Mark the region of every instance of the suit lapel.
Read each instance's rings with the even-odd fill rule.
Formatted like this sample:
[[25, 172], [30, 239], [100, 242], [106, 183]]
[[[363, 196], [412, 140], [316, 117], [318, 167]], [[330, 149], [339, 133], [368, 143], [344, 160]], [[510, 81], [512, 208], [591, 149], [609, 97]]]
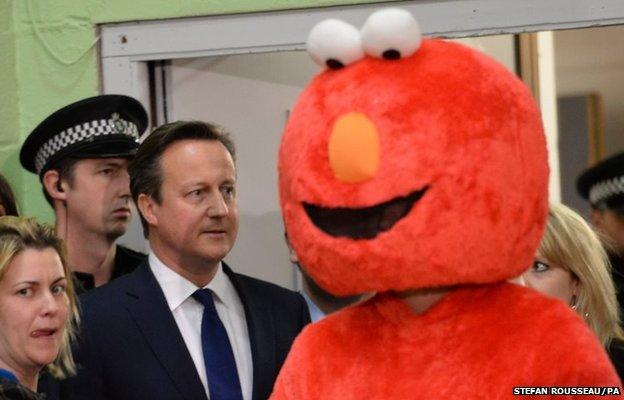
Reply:
[[265, 305], [259, 303], [254, 296], [253, 288], [246, 281], [236, 274], [223, 262], [223, 269], [233, 284], [238, 293], [244, 308], [250, 341], [253, 365], [253, 392], [252, 396], [254, 400], [264, 399], [272, 391], [273, 383], [276, 374], [275, 355], [276, 348], [275, 337], [275, 329], [272, 315]]
[[204, 388], [198, 375], [194, 364], [177, 325], [171, 313], [161, 288], [152, 273], [147, 262], [143, 262], [132, 275], [134, 279], [129, 283], [127, 293], [127, 308], [158, 360], [165, 370], [180, 393], [188, 400], [207, 399]]

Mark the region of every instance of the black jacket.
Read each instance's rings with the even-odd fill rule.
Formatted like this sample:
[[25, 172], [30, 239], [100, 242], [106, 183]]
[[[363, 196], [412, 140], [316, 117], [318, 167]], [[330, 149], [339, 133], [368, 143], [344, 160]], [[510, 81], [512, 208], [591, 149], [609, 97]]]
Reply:
[[[145, 261], [147, 255], [116, 244], [116, 249], [115, 258], [113, 262], [113, 269], [111, 277], [111, 281], [119, 277], [127, 274], [135, 270], [139, 265]], [[77, 294], [80, 295], [94, 288], [95, 284], [93, 275], [86, 273], [75, 271], [74, 270], [73, 275]]]
[[[173, 400], [180, 399], [195, 400], [206, 399], [205, 391], [164, 295], [148, 264], [144, 263], [132, 273], [81, 296], [82, 317], [80, 345], [76, 357], [80, 369], [78, 375], [61, 384], [61, 399], [128, 399]], [[249, 333], [253, 366], [253, 400], [267, 399], [271, 392], [274, 382], [295, 337], [310, 320], [306, 303], [299, 294], [264, 281], [234, 273], [224, 264], [224, 270], [238, 292], [244, 308]]]
[[7, 379], [0, 377], [0, 400], [43, 400], [43, 397], [22, 385]]
[[609, 259], [612, 270], [612, 277], [616, 290], [620, 313], [621, 318], [624, 318], [624, 259], [620, 256], [613, 253], [609, 253]]

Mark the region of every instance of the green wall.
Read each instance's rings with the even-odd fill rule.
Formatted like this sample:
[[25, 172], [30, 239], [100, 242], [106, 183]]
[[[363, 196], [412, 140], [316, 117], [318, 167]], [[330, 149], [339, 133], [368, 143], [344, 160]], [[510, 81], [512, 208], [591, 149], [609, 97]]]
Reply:
[[66, 104], [98, 93], [98, 62], [95, 42], [97, 25], [103, 23], [251, 12], [376, 2], [373, 0], [320, 0], [314, 1], [290, 0], [15, 0], [0, 0], [0, 119], [0, 171], [9, 179], [15, 190], [23, 214], [35, 216], [43, 220], [52, 221], [52, 211], [43, 198], [37, 177], [21, 169], [19, 164], [18, 155], [21, 144], [30, 131], [47, 115]]
[[0, 0], [0, 119], [1, 123], [0, 128], [0, 169], [9, 180], [12, 186], [17, 189], [23, 186], [21, 169], [17, 161], [16, 156], [21, 138], [18, 114], [19, 92], [16, 78], [17, 74], [16, 36], [14, 27], [13, 6], [10, 0]]

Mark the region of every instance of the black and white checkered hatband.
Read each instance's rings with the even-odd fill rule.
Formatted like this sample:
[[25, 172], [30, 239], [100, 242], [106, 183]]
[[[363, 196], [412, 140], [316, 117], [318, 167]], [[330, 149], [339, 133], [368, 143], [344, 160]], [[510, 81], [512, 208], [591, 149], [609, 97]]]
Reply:
[[60, 151], [77, 143], [91, 141], [98, 137], [109, 135], [126, 135], [137, 141], [139, 140], [139, 131], [137, 125], [121, 118], [115, 113], [108, 119], [103, 119], [87, 122], [74, 126], [62, 131], [55, 135], [43, 144], [36, 153], [34, 162], [37, 173], [39, 174], [50, 158]]

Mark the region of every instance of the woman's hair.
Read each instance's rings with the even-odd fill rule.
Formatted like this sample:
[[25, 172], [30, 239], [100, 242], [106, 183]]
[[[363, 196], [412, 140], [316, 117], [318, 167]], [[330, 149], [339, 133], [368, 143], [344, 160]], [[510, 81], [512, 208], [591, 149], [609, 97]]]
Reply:
[[75, 373], [75, 364], [71, 352], [71, 345], [75, 338], [76, 327], [78, 322], [78, 310], [71, 272], [66, 261], [64, 245], [61, 239], [57, 238], [52, 228], [38, 223], [32, 218], [23, 218], [12, 216], [1, 216], [0, 221], [0, 280], [4, 278], [6, 272], [13, 259], [21, 252], [27, 249], [40, 249], [52, 248], [57, 252], [60, 258], [67, 281], [66, 291], [69, 301], [69, 316], [65, 328], [59, 353], [56, 359], [47, 367], [51, 374], [58, 378], [63, 378]]
[[611, 339], [615, 338], [622, 339], [622, 330], [619, 325], [618, 307], [614, 285], [610, 273], [610, 266], [607, 255], [597, 235], [582, 217], [569, 208], [561, 204], [551, 204], [546, 229], [538, 250], [538, 255], [555, 264], [569, 269], [578, 282], [578, 289], [576, 293], [576, 311], [587, 323], [604, 345], [608, 345]]
[[4, 206], [5, 215], [9, 215], [18, 216], [17, 207], [15, 197], [11, 188], [8, 182], [4, 176], [0, 173], [0, 205]]

